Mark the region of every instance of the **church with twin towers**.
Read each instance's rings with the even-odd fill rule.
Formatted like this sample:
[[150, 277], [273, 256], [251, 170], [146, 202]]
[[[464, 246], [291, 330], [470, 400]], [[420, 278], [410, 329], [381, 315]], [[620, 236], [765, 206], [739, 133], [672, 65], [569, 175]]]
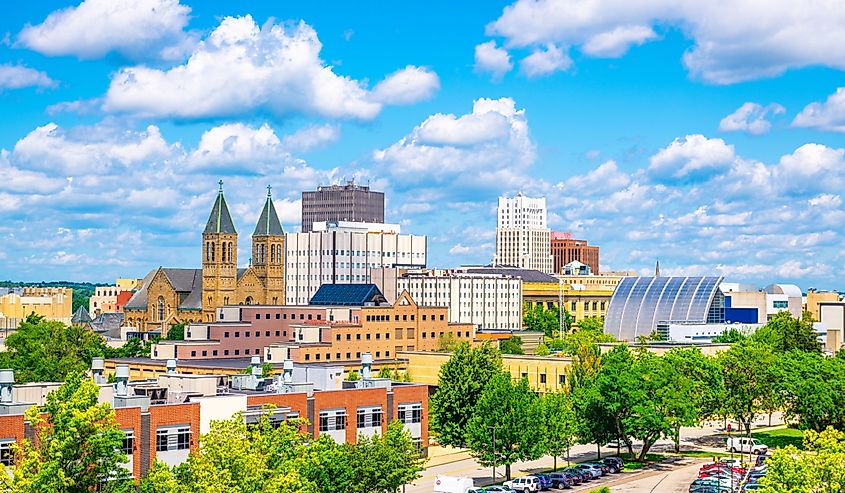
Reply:
[[238, 234], [226, 203], [221, 180], [218, 193], [202, 234], [201, 255], [201, 269], [157, 267], [145, 276], [141, 287], [124, 306], [125, 323], [144, 332], [162, 330], [163, 336], [171, 324], [214, 321], [216, 308], [224, 305], [283, 304], [285, 300], [285, 235], [272, 199], [269, 186], [261, 213], [252, 234], [252, 251], [250, 267], [238, 269]]

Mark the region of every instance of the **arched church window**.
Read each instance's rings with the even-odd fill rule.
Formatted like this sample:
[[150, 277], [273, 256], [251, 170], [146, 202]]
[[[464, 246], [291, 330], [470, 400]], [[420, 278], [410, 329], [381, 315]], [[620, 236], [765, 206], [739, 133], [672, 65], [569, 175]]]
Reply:
[[163, 297], [159, 295], [157, 303], [157, 321], [164, 321], [165, 317], [165, 302]]
[[229, 242], [228, 245], [228, 262], [232, 262], [232, 254], [233, 246], [232, 242]]

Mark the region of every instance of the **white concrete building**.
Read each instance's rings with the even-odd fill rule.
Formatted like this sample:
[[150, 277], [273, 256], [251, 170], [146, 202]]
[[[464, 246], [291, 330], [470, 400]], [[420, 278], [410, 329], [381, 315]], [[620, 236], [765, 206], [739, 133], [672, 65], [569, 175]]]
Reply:
[[393, 303], [402, 292], [407, 290], [413, 299], [421, 306], [445, 306], [449, 308], [449, 323], [470, 323], [481, 329], [520, 329], [522, 325], [522, 278], [501, 274], [487, 274], [471, 273], [458, 269], [411, 269], [386, 268], [373, 270], [372, 275], [372, 282], [377, 285], [389, 302]]
[[363, 223], [354, 223], [350, 226], [341, 221], [340, 223], [314, 223], [314, 231], [307, 233], [286, 233], [285, 284], [286, 290], [285, 303], [289, 305], [306, 305], [322, 284], [370, 283], [372, 269], [397, 267], [416, 268], [426, 267], [427, 257], [427, 236], [401, 234], [398, 225]]
[[547, 212], [545, 198], [529, 198], [520, 193], [513, 198], [499, 197], [497, 220], [496, 251], [493, 261], [494, 265], [510, 266], [521, 268], [538, 270], [545, 273], [551, 273], [553, 268], [553, 258], [551, 254], [551, 232], [547, 225]]

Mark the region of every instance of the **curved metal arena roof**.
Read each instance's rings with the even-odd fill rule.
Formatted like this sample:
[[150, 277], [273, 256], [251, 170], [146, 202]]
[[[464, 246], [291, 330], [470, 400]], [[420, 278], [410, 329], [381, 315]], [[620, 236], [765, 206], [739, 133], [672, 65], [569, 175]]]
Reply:
[[658, 322], [695, 322], [706, 323], [708, 314], [723, 277], [627, 277], [622, 280], [615, 290], [607, 310], [604, 323], [604, 331], [621, 340], [635, 341], [638, 336], [651, 334], [657, 327]]

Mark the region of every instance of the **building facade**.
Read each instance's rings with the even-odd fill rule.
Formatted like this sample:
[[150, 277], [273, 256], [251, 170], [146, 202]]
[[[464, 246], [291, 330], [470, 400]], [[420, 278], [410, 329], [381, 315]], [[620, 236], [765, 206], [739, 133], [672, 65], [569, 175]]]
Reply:
[[547, 214], [545, 198], [535, 198], [525, 197], [521, 193], [512, 198], [506, 197], [499, 197], [496, 238], [496, 250], [493, 264], [496, 265], [538, 270], [547, 274], [553, 272], [553, 267], [550, 242], [550, 231], [547, 226]]
[[835, 303], [840, 301], [839, 293], [834, 291], [819, 291], [809, 288], [805, 298], [805, 310], [809, 311], [815, 321], [821, 321], [821, 314], [820, 303]]
[[286, 237], [286, 256], [285, 275], [286, 289], [284, 303], [288, 305], [306, 305], [322, 284], [347, 284], [372, 282], [372, 269], [400, 267], [411, 268], [425, 267], [427, 259], [427, 236], [401, 234], [398, 225], [380, 224], [316, 223], [317, 231], [306, 233], [289, 233]]
[[143, 332], [154, 330], [166, 331], [170, 324], [214, 321], [216, 307], [228, 305], [280, 304], [284, 302], [285, 284], [285, 237], [269, 191], [252, 236], [252, 259], [250, 268], [237, 268], [238, 235], [224, 198], [221, 181], [220, 189], [203, 233], [200, 253], [202, 262], [202, 269], [160, 268], [152, 270], [143, 280], [141, 286], [124, 306], [125, 323]]
[[369, 186], [355, 185], [353, 181], [349, 181], [344, 185], [319, 186], [316, 191], [306, 191], [301, 194], [301, 232], [306, 233], [312, 231], [314, 222], [330, 222], [341, 221], [375, 223], [384, 223], [384, 193], [370, 190]]
[[125, 303], [137, 289], [140, 289], [143, 279], [137, 279], [119, 278], [113, 286], [96, 286], [94, 295], [90, 296], [88, 312], [94, 317], [102, 313], [117, 313], [122, 312]]
[[557, 274], [562, 273], [564, 266], [574, 261], [580, 262], [589, 266], [591, 274], [598, 274], [600, 271], [600, 248], [597, 246], [590, 246], [586, 240], [573, 239], [571, 233], [551, 232], [550, 246], [553, 259], [553, 272]]
[[481, 329], [502, 329], [519, 330], [522, 326], [522, 278], [505, 274], [474, 274], [461, 269], [411, 269], [383, 268], [372, 270], [372, 282], [377, 285], [389, 303], [395, 301], [400, 294], [405, 291], [421, 306], [446, 306], [448, 310], [448, 319], [450, 323], [460, 323], [471, 324]]
[[28, 316], [33, 313], [52, 321], [58, 321], [70, 326], [72, 314], [72, 289], [56, 287], [24, 287], [20, 288], [0, 288], [0, 330], [8, 331], [17, 329], [18, 325]]
[[396, 351], [439, 350], [445, 339], [475, 342], [476, 328], [472, 324], [450, 323], [447, 316], [448, 308], [441, 306], [419, 306], [405, 291], [392, 305], [377, 306], [232, 306], [219, 308], [217, 322], [190, 325], [187, 329], [185, 341], [162, 341], [152, 346], [151, 355], [152, 359], [206, 360], [260, 356], [269, 362], [281, 362], [287, 359], [299, 363], [327, 362], [344, 365], [359, 361], [363, 353], [370, 352], [377, 361], [396, 359]]

